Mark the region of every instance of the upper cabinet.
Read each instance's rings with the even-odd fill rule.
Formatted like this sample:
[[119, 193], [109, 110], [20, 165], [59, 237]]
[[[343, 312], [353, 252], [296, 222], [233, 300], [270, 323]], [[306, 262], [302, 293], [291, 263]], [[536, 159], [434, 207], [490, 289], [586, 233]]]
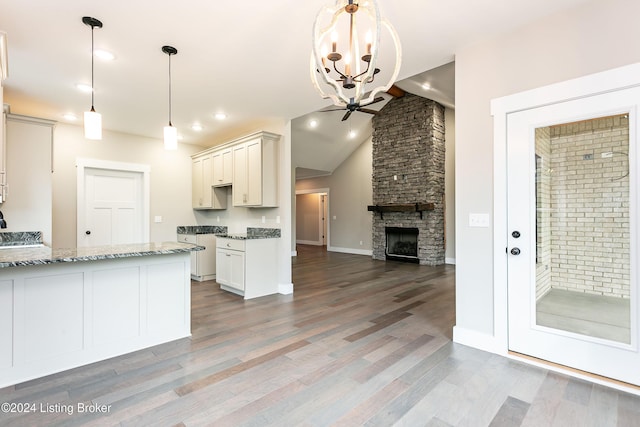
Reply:
[[264, 131], [249, 137], [242, 142], [233, 146], [233, 177], [232, 198], [234, 206], [257, 207], [278, 207], [278, 173], [279, 135], [271, 134]]
[[226, 209], [226, 187], [231, 186], [233, 206], [252, 207], [278, 207], [278, 167], [280, 135], [264, 132], [258, 132], [250, 135], [204, 151], [193, 155], [193, 209]]
[[232, 184], [233, 175], [232, 173], [233, 169], [232, 150], [231, 146], [223, 149], [217, 150], [212, 153], [213, 165], [213, 186], [227, 186]]
[[213, 159], [211, 153], [196, 155], [192, 158], [192, 205], [193, 209], [226, 209], [226, 190], [219, 188], [213, 188]]

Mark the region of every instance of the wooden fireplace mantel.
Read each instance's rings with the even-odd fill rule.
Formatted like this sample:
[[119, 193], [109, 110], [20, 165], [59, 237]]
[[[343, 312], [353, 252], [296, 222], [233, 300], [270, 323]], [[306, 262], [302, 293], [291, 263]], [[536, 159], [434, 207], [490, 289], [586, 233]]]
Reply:
[[434, 210], [434, 203], [416, 203], [414, 204], [386, 204], [370, 205], [367, 207], [367, 211], [380, 213], [381, 220], [383, 217], [383, 213], [388, 212], [419, 212], [421, 220], [423, 217], [423, 211], [430, 211]]

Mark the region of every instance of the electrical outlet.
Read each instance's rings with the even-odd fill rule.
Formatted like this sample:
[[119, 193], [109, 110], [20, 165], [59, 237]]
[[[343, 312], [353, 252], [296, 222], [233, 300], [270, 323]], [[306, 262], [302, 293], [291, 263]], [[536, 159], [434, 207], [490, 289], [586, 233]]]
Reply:
[[162, 221], [162, 216], [155, 216], [154, 218], [154, 222], [157, 223], [161, 223]]
[[264, 216], [262, 216], [262, 224], [265, 224], [266, 220], [266, 217]]

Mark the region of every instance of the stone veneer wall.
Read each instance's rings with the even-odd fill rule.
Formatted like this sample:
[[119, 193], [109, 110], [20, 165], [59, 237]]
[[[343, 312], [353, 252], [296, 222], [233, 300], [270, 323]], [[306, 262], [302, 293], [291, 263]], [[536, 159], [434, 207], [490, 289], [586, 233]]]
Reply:
[[385, 260], [385, 227], [414, 227], [419, 229], [418, 246], [418, 256], [420, 264], [429, 265], [439, 265], [445, 262], [444, 210], [445, 152], [445, 126], [444, 107], [434, 101], [407, 93], [404, 97], [391, 100], [373, 119], [373, 133], [372, 137], [373, 153], [373, 204], [408, 204], [430, 202], [435, 204], [435, 211], [424, 211], [422, 220], [417, 212], [398, 212], [384, 213], [382, 220], [379, 213], [373, 213], [373, 259]]

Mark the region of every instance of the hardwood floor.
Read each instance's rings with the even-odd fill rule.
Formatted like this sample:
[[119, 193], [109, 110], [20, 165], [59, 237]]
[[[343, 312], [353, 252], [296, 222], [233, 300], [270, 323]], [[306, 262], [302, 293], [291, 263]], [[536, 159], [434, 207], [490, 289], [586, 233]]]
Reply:
[[[373, 260], [365, 256], [323, 252], [320, 248], [298, 246], [298, 257], [293, 260], [294, 295], [277, 295], [246, 301], [235, 295], [219, 290], [214, 282], [193, 282], [192, 337], [0, 390], [0, 402], [35, 404], [33, 413], [0, 413], [1, 426], [76, 426], [80, 425], [165, 426], [363, 426], [640, 426], [640, 398], [450, 342], [454, 317], [454, 268], [450, 266], [431, 267]], [[78, 412], [80, 404], [106, 405], [107, 413]]]

